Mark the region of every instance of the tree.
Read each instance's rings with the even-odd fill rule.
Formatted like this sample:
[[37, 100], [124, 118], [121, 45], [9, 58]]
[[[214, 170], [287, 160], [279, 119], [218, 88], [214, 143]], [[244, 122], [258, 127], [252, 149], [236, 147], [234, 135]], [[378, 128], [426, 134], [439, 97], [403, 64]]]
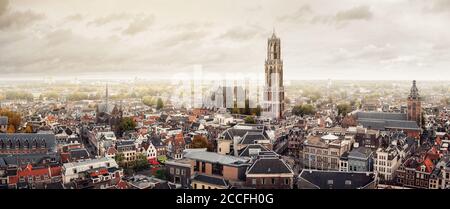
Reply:
[[292, 110], [292, 114], [299, 116], [310, 115], [311, 115], [315, 114], [315, 110], [313, 106], [309, 104], [303, 104], [305, 105], [300, 105], [294, 106]]
[[352, 108], [349, 104], [345, 103], [344, 103], [337, 105], [338, 113], [338, 115], [346, 116], [350, 111], [351, 113]]
[[144, 96], [143, 98], [142, 96], [142, 101], [145, 105], [150, 106], [155, 106], [157, 102], [156, 101], [154, 97], [150, 96]]
[[161, 98], [158, 98], [157, 103], [156, 109], [159, 110], [163, 108], [164, 106], [164, 104]]
[[70, 101], [76, 101], [85, 100], [89, 98], [88, 94], [79, 92], [75, 92], [73, 93], [68, 95], [67, 98]]
[[192, 148], [207, 148], [208, 146], [208, 139], [207, 141], [206, 137], [199, 135], [195, 135], [192, 142]]
[[252, 114], [257, 116], [261, 116], [261, 106], [259, 105], [257, 105], [257, 107], [253, 109], [252, 110]]
[[26, 133], [33, 133], [33, 129], [31, 125], [27, 125], [24, 131]]
[[14, 132], [19, 129], [19, 128], [21, 124], [21, 115], [18, 113], [11, 111], [10, 111], [6, 109], [0, 109], [0, 116], [4, 116], [8, 117], [8, 124], [9, 126], [13, 126], [14, 130]]
[[7, 129], [7, 133], [15, 133], [16, 130], [14, 126], [13, 125], [9, 125]]
[[149, 164], [147, 158], [144, 154], [140, 153], [136, 155], [136, 160], [135, 160], [133, 169], [136, 171], [138, 171], [142, 170], [146, 168], [148, 168]]
[[160, 169], [156, 171], [155, 177], [159, 179], [166, 180], [166, 173], [164, 169]]
[[255, 124], [256, 123], [254, 118], [251, 116], [246, 116], [244, 119], [245, 123], [250, 124]]
[[127, 131], [134, 130], [136, 126], [136, 124], [134, 120], [132, 118], [128, 117], [123, 117], [119, 125], [119, 130], [120, 134], [121, 134]]
[[124, 167], [124, 163], [125, 157], [123, 153], [117, 153], [114, 158], [115, 158], [115, 159], [117, 163], [120, 167]]

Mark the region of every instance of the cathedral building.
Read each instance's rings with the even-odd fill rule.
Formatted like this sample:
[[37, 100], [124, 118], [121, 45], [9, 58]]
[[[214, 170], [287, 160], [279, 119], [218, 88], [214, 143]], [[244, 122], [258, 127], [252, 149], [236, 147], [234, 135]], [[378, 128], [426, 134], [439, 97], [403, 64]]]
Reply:
[[268, 40], [267, 51], [267, 58], [265, 62], [265, 80], [264, 95], [263, 112], [263, 116], [270, 117], [270, 118], [279, 119], [283, 117], [284, 105], [284, 98], [283, 75], [283, 61], [281, 58], [281, 43], [280, 39], [276, 35], [274, 31], [272, 35]]
[[420, 98], [416, 84], [416, 81], [413, 81], [410, 93], [407, 99], [407, 110], [406, 114], [404, 113], [382, 112], [362, 111], [355, 112], [353, 116], [356, 120], [357, 125], [361, 125], [366, 128], [382, 131], [403, 131], [410, 137], [419, 139], [422, 131], [420, 127], [421, 123], [421, 103]]

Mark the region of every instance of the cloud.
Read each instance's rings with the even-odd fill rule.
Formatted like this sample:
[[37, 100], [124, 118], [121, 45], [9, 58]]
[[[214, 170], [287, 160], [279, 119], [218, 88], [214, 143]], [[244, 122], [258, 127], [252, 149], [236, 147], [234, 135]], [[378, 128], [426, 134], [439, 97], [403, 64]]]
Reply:
[[18, 11], [16, 12], [3, 14], [0, 18], [0, 30], [11, 29], [21, 29], [32, 24], [33, 23], [41, 20], [45, 18], [45, 15], [36, 13], [31, 11], [27, 11], [23, 12], [22, 11]]
[[8, 9], [9, 4], [9, 0], [0, 0], [0, 16], [4, 14]]
[[353, 21], [362, 20], [369, 20], [373, 17], [373, 13], [371, 11], [369, 6], [363, 5], [355, 7], [345, 10], [339, 11], [333, 15], [316, 13], [309, 5], [303, 5], [297, 10], [291, 14], [286, 15], [278, 17], [277, 19], [282, 22], [300, 23], [302, 24], [306, 23], [315, 24], [322, 24], [342, 26], [346, 23]]
[[280, 21], [299, 22], [301, 22], [302, 23], [310, 20], [313, 16], [313, 12], [310, 6], [311, 5], [302, 5], [298, 10], [291, 14], [284, 15], [277, 18]]
[[450, 12], [450, 1], [448, 0], [428, 0], [425, 2], [430, 3], [430, 4], [424, 8], [425, 12], [436, 13]]
[[135, 17], [134, 17], [132, 21], [129, 24], [127, 28], [122, 31], [122, 34], [127, 35], [135, 35], [142, 32], [146, 31], [154, 22], [154, 18], [155, 19], [153, 15], [148, 16], [146, 15], [140, 15]]
[[45, 15], [36, 13], [30, 10], [26, 11], [11, 11], [9, 7], [9, 1], [7, 0], [0, 0], [0, 30], [13, 29], [21, 29], [37, 21], [41, 20], [45, 18]]
[[262, 27], [258, 26], [250, 26], [244, 27], [240, 26], [236, 26], [229, 29], [218, 37], [220, 39], [226, 39], [239, 41], [243, 41], [252, 39], [256, 37], [257, 36], [262, 35], [261, 32], [265, 30]]
[[174, 47], [179, 45], [186, 44], [194, 42], [198, 42], [208, 35], [206, 34], [209, 34], [204, 31], [186, 31], [174, 35], [162, 41], [159, 45], [164, 48], [169, 47]]
[[64, 18], [65, 20], [69, 22], [72, 21], [76, 21], [74, 22], [78, 21], [82, 21], [84, 17], [80, 14], [72, 14], [74, 15], [70, 15]]
[[127, 20], [132, 17], [131, 16], [130, 14], [122, 13], [113, 13], [115, 14], [106, 15], [108, 16], [99, 17], [87, 23], [89, 27], [89, 25], [93, 25], [99, 27], [113, 22]]
[[336, 14], [335, 16], [335, 20], [338, 22], [342, 21], [361, 20], [367, 20], [371, 19], [373, 15], [371, 11], [370, 12], [370, 7], [363, 5], [361, 6], [355, 7], [345, 11], [341, 11]]

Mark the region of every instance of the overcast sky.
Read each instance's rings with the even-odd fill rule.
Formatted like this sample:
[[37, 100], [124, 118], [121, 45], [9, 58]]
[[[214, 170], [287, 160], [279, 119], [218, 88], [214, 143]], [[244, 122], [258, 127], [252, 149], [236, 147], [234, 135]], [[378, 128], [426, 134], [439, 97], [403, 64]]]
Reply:
[[267, 40], [274, 27], [282, 42], [282, 52], [286, 80], [321, 79], [352, 79], [450, 80], [450, 0], [244, 0], [47, 0], [0, 0], [0, 77], [6, 78], [35, 76], [40, 77], [52, 76], [85, 77], [120, 77], [165, 78], [177, 72], [191, 72], [193, 65], [202, 65], [205, 72], [263, 72]]

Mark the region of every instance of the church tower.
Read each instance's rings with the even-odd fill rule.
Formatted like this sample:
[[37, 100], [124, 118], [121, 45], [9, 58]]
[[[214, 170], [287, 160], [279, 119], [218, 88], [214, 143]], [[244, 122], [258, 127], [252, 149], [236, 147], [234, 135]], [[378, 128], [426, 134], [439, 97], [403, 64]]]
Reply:
[[268, 40], [267, 51], [267, 58], [265, 62], [265, 80], [264, 97], [263, 116], [265, 116], [277, 119], [281, 118], [284, 110], [284, 98], [283, 75], [283, 62], [281, 58], [281, 43], [280, 38], [276, 37], [275, 30], [272, 35]]
[[421, 115], [422, 111], [420, 97], [417, 86], [416, 85], [416, 81], [414, 80], [411, 88], [410, 93], [408, 97], [407, 106], [407, 120], [414, 121], [416, 121], [419, 126], [421, 126]]

